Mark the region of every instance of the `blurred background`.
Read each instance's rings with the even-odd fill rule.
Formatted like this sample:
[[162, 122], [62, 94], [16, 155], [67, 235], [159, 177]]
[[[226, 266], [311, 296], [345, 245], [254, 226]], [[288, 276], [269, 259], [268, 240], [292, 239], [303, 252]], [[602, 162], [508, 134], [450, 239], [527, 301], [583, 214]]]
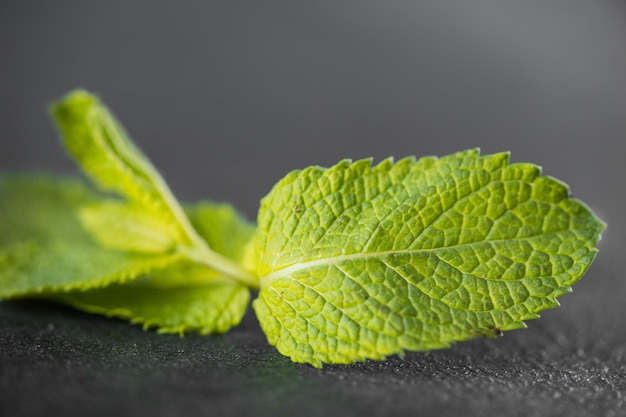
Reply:
[[207, 198], [231, 201], [254, 219], [260, 198], [288, 171], [314, 164], [329, 166], [344, 158], [439, 155], [479, 146], [483, 152], [512, 151], [512, 160], [533, 162], [571, 185], [575, 194], [611, 215], [604, 184], [621, 172], [626, 128], [626, 5], [621, 1], [502, 2], [498, 1], [417, 2], [413, 1], [369, 2], [150, 2], [37, 2], [3, 1], [0, 6], [0, 166], [1, 170], [40, 169], [74, 173], [73, 165], [64, 155], [46, 112], [47, 104], [77, 86], [99, 93], [164, 175], [177, 195], [184, 200]]
[[624, 363], [623, 330], [625, 287], [622, 263], [626, 247], [625, 195], [626, 165], [626, 4], [622, 1], [430, 1], [202, 2], [180, 1], [85, 2], [79, 1], [36, 2], [3, 0], [0, 4], [0, 169], [76, 173], [73, 163], [65, 157], [47, 113], [48, 103], [78, 86], [99, 93], [162, 173], [179, 199], [190, 201], [205, 198], [229, 201], [254, 220], [260, 199], [287, 172], [313, 164], [329, 166], [344, 158], [441, 155], [479, 146], [484, 153], [511, 151], [514, 162], [531, 162], [570, 185], [575, 196], [588, 203], [609, 225], [600, 246], [601, 253], [588, 274], [562, 302], [567, 306], [544, 315], [584, 324], [585, 343], [592, 345], [602, 336], [606, 354]]

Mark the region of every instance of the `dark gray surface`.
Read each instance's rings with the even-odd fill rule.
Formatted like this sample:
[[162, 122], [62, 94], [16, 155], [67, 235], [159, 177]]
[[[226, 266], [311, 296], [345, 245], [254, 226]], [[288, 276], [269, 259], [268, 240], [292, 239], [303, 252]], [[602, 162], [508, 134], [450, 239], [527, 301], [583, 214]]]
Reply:
[[252, 314], [239, 327], [223, 336], [162, 336], [128, 324], [36, 301], [0, 302], [0, 414], [4, 416], [70, 415], [351, 415], [403, 413], [413, 415], [626, 416], [626, 336], [623, 321], [626, 316], [623, 262], [626, 245], [624, 181], [626, 148], [626, 6], [620, 1], [514, 2], [313, 2], [309, 3], [153, 2], [32, 2], [4, 1], [0, 3], [0, 170], [75, 171], [64, 155], [45, 112], [48, 103], [76, 86], [100, 92], [183, 200], [206, 198], [231, 201], [253, 219], [260, 199], [287, 171], [313, 164], [330, 165], [342, 158], [443, 154], [478, 146], [485, 152], [512, 150], [512, 160], [542, 164], [545, 173], [563, 180], [608, 223], [596, 262], [559, 309], [548, 311], [525, 330], [511, 332], [496, 340], [472, 340], [447, 350], [349, 366], [328, 366], [321, 370], [291, 363], [268, 345]]
[[253, 316], [248, 316], [241, 326], [222, 336], [186, 336], [158, 335], [120, 321], [82, 314], [50, 304], [21, 301], [0, 304], [1, 397], [0, 408], [1, 415], [121, 415], [256, 415], [291, 416], [340, 415], [353, 416], [401, 413], [440, 416], [458, 415], [469, 416], [501, 415], [520, 416], [568, 415], [573, 416], [623, 416], [626, 388], [625, 335], [596, 330], [581, 312], [581, 306], [552, 311], [544, 319], [534, 322], [529, 330], [510, 333], [496, 340], [479, 339], [457, 345], [451, 349], [427, 353], [409, 353], [405, 357], [348, 366], [328, 366], [320, 370], [292, 363], [268, 345]]
[[594, 332], [588, 321], [571, 324], [571, 308], [533, 323], [531, 330], [509, 333], [497, 340], [474, 340], [443, 351], [407, 354], [403, 359], [398, 358], [349, 366], [328, 366], [321, 370], [294, 364], [268, 346], [253, 316], [248, 316], [242, 325], [226, 335], [202, 337], [193, 335], [185, 337], [159, 335], [119, 321], [77, 313], [54, 305], [24, 301], [0, 304], [2, 368], [0, 411], [4, 415], [151, 415], [158, 416], [181, 415], [382, 415], [397, 412], [436, 416], [461, 415], [477, 416], [494, 415], [529, 416], [561, 415], [580, 416], [623, 416], [626, 387], [623, 346], [626, 337]]

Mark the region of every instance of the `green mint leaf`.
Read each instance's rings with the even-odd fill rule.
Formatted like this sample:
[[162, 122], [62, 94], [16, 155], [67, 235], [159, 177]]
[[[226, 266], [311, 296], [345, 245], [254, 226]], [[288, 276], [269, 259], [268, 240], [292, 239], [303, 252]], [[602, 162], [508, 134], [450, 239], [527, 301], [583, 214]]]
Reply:
[[112, 190], [136, 204], [136, 208], [142, 208], [153, 217], [160, 217], [161, 221], [170, 227], [176, 228], [179, 234], [178, 239], [190, 239], [185, 229], [188, 222], [175, 198], [154, 166], [132, 142], [123, 128], [96, 96], [81, 89], [70, 93], [51, 106], [51, 112], [61, 133], [64, 145], [74, 159], [94, 182], [106, 190]]
[[[232, 279], [253, 287], [259, 286], [257, 278], [237, 264], [210, 247], [192, 226], [184, 211], [158, 172], [145, 156], [135, 147], [124, 130], [97, 97], [83, 90], [76, 90], [54, 104], [51, 109], [67, 150], [89, 176], [104, 189], [115, 191], [127, 200], [128, 208], [121, 205], [87, 209], [81, 215], [84, 225], [100, 243], [111, 248], [150, 253], [175, 246], [178, 253], [195, 262], [219, 270]], [[127, 229], [126, 237], [132, 241], [126, 246], [123, 236], [115, 236], [116, 230], [111, 229], [116, 216], [120, 216], [118, 229], [137, 222], [137, 228]], [[154, 244], [150, 243], [150, 233], [156, 233]], [[147, 217], [144, 222], [136, 221], [143, 216]]]
[[239, 283], [219, 282], [200, 285], [167, 288], [161, 288], [149, 280], [142, 278], [129, 284], [114, 284], [98, 290], [80, 291], [58, 294], [56, 299], [78, 309], [93, 313], [130, 320], [133, 323], [142, 324], [146, 329], [156, 327], [159, 333], [175, 333], [182, 334], [189, 331], [196, 331], [202, 334], [223, 333], [240, 322], [248, 306], [250, 290]]
[[96, 240], [104, 247], [123, 251], [155, 253], [173, 251], [177, 243], [175, 230], [151, 215], [143, 209], [138, 206], [112, 200], [110, 201], [101, 201], [80, 207], [78, 213], [80, 221], [92, 236]]
[[[167, 253], [162, 245], [156, 254], [135, 253], [131, 250], [134, 244], [127, 243], [126, 251], [114, 250], [103, 246], [83, 228], [78, 216], [102, 214], [107, 225], [110, 214], [118, 209], [119, 202], [103, 199], [89, 190], [81, 180], [41, 175], [0, 175], [0, 298], [42, 296], [69, 304], [86, 311], [129, 319], [149, 327], [158, 327], [160, 332], [175, 333], [194, 330], [204, 333], [223, 332], [239, 322], [245, 313], [249, 299], [249, 289], [241, 283], [226, 279], [222, 273], [191, 261], [172, 250]], [[207, 242], [233, 261], [240, 261], [244, 247], [255, 227], [247, 222], [231, 207], [225, 204], [203, 202], [186, 208], [190, 220]], [[123, 236], [150, 236], [147, 229], [138, 233], [133, 229], [124, 234], [124, 230], [118, 229], [122, 236], [114, 245], [123, 246]], [[125, 223], [129, 218], [127, 206], [120, 206], [121, 227], [140, 227]], [[146, 247], [143, 242], [140, 249], [145, 252]]]
[[[56, 299], [85, 311], [126, 319], [143, 324], [144, 328], [155, 327], [162, 333], [182, 333], [193, 330], [203, 334], [224, 332], [240, 322], [248, 306], [250, 295], [249, 289], [243, 284], [227, 280], [219, 272], [186, 260], [182, 260], [163, 270], [155, 271], [148, 276], [126, 284], [113, 284], [104, 288], [86, 291], [75, 291], [59, 294]], [[254, 226], [241, 217], [232, 206], [221, 203], [202, 202], [185, 208], [193, 225], [213, 249], [235, 261], [241, 261], [242, 251], [254, 230]]]
[[570, 291], [570, 286], [581, 277], [592, 262], [603, 225], [582, 203], [572, 198], [565, 184], [541, 175], [538, 167], [530, 164], [508, 164], [508, 154], [480, 156], [475, 149], [440, 158], [404, 159], [394, 164], [390, 159], [372, 167], [370, 160], [344, 161], [329, 169], [314, 167], [290, 173], [262, 200], [257, 231], [246, 257], [246, 264], [261, 277], [261, 291], [253, 306], [270, 343], [297, 362], [307, 362], [319, 367], [323, 363], [350, 363], [368, 358], [381, 359], [388, 355], [447, 347], [450, 343], [526, 326], [523, 321], [538, 317], [538, 312], [559, 305], [555, 298]]
[[182, 260], [183, 256], [170, 251], [155, 255], [116, 251], [104, 248], [87, 233], [79, 221], [77, 211], [80, 206], [98, 204], [100, 199], [87, 188], [82, 181], [70, 178], [39, 175], [12, 175], [2, 174], [0, 179], [0, 299], [5, 298], [100, 287], [116, 282], [126, 282], [152, 271], [165, 268]]

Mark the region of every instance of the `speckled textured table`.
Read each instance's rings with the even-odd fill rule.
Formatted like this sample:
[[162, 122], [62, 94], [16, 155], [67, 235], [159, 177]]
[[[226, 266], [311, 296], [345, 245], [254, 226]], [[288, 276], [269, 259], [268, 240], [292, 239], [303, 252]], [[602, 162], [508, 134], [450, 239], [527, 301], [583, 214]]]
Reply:
[[526, 329], [509, 332], [495, 339], [475, 339], [442, 351], [409, 353], [383, 361], [319, 368], [294, 364], [269, 346], [252, 313], [226, 335], [160, 335], [129, 324], [35, 300], [0, 302], [0, 413], [3, 417], [66, 416], [315, 416], [411, 415], [430, 416], [626, 416], [626, 288], [623, 262], [626, 251], [625, 191], [626, 165], [626, 5], [618, 1], [526, 3], [477, 2], [235, 2], [42, 2], [36, 6], [9, 0], [0, 5], [0, 171], [41, 170], [68, 173], [76, 170], [63, 153], [45, 111], [47, 103], [77, 86], [100, 92], [183, 201], [207, 198], [230, 201], [253, 219], [260, 199], [286, 172], [313, 164], [330, 165], [341, 159], [450, 153], [479, 146], [486, 153], [511, 150], [513, 160], [543, 165], [545, 173], [563, 180], [608, 223], [595, 264], [556, 310], [546, 311]]
[[369, 362], [347, 366], [326, 366], [321, 370], [293, 363], [269, 347], [253, 316], [246, 317], [242, 326], [223, 336], [162, 336], [122, 322], [79, 313], [47, 303], [21, 301], [0, 304], [0, 393], [0, 411], [4, 416], [57, 415], [114, 415], [118, 416], [223, 415], [313, 416], [320, 415], [385, 415], [400, 413], [435, 416], [482, 415], [541, 416], [549, 415], [590, 416], [621, 416], [626, 406], [625, 335], [594, 331], [593, 321], [585, 318], [590, 312], [564, 307], [560, 311], [532, 324], [530, 329], [508, 333], [501, 338], [476, 340], [457, 345], [451, 349], [427, 353], [412, 353], [380, 362]]

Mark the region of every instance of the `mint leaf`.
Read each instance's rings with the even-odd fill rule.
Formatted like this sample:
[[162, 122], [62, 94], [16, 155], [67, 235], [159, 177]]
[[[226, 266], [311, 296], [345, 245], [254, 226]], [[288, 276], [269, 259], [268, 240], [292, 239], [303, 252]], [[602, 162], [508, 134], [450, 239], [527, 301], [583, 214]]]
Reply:
[[77, 289], [83, 290], [100, 287], [116, 282], [125, 282], [154, 270], [165, 268], [182, 260], [183, 256], [171, 251], [155, 255], [116, 251], [103, 248], [83, 228], [78, 218], [77, 209], [82, 205], [96, 204], [101, 200], [78, 179], [45, 175], [4, 175], [0, 176], [0, 299], [4, 298], [52, 293]]
[[[195, 329], [201, 333], [223, 332], [239, 322], [245, 313], [249, 299], [249, 289], [241, 283], [228, 279], [222, 273], [191, 261], [173, 250], [151, 254], [114, 250], [101, 246], [83, 227], [78, 217], [84, 214], [84, 206], [93, 217], [100, 207], [108, 223], [111, 206], [115, 212], [117, 202], [106, 200], [90, 191], [81, 180], [68, 178], [38, 175], [0, 175], [0, 298], [42, 296], [69, 304], [85, 311], [128, 319], [148, 327], [158, 327], [160, 332], [177, 333]], [[208, 242], [231, 260], [240, 261], [243, 247], [254, 229], [253, 225], [247, 222], [229, 205], [203, 202], [186, 208], [191, 222]], [[120, 226], [135, 227], [126, 223], [127, 208], [123, 206]], [[119, 246], [127, 236], [138, 236], [134, 231], [124, 234], [120, 228]], [[119, 227], [111, 223], [112, 228]]]
[[[126, 284], [113, 284], [104, 288], [87, 291], [74, 291], [57, 295], [56, 299], [85, 311], [132, 320], [133, 323], [142, 323], [145, 328], [156, 327], [160, 333], [182, 333], [193, 330], [203, 334], [224, 332], [240, 322], [248, 306], [250, 291], [245, 285], [228, 280], [219, 272], [186, 260], [182, 260], [163, 270], [155, 271], [148, 276]], [[193, 225], [213, 248], [234, 261], [240, 261], [243, 248], [254, 230], [254, 226], [241, 217], [231, 206], [222, 203], [203, 202], [185, 208]]]
[[103, 189], [115, 191], [146, 211], [152, 216], [157, 216], [166, 224], [177, 229], [179, 239], [187, 239], [189, 243], [192, 238], [187, 234], [194, 234], [186, 229], [188, 223], [179, 205], [157, 170], [143, 154], [131, 141], [123, 128], [96, 96], [81, 89], [70, 93], [51, 106], [51, 111], [61, 134], [65, 147], [73, 158], [90, 178]]
[[177, 243], [173, 229], [138, 206], [111, 200], [104, 200], [80, 207], [78, 215], [82, 224], [98, 243], [107, 248], [126, 251], [154, 253], [165, 252], [174, 250]]
[[241, 284], [225, 282], [218, 282], [200, 285], [165, 288], [161, 288], [148, 278], [142, 278], [129, 284], [114, 284], [102, 289], [83, 292], [79, 291], [57, 294], [56, 299], [81, 310], [102, 315], [130, 320], [132, 323], [143, 324], [145, 329], [156, 327], [159, 333], [177, 333], [182, 334], [189, 331], [196, 331], [202, 334], [223, 333], [240, 322], [248, 306], [250, 290]]
[[[133, 144], [124, 130], [97, 97], [83, 90], [76, 90], [54, 104], [51, 109], [67, 150], [89, 176], [104, 189], [116, 191], [126, 200], [121, 204], [86, 208], [81, 215], [84, 225], [100, 243], [112, 249], [151, 253], [175, 247], [177, 253], [192, 261], [220, 271], [231, 279], [253, 287], [258, 286], [258, 279], [239, 265], [211, 248], [192, 226], [184, 211], [158, 172], [149, 161]], [[122, 229], [126, 230], [123, 236], [117, 233]], [[137, 227], [126, 227], [133, 224]], [[115, 226], [116, 219], [119, 224]]]
[[314, 167], [290, 173], [262, 200], [257, 231], [246, 257], [246, 264], [261, 277], [261, 291], [253, 306], [270, 343], [296, 362], [307, 362], [319, 367], [323, 363], [350, 363], [368, 358], [379, 359], [408, 350], [415, 351], [446, 347], [453, 342], [526, 326], [523, 321], [538, 317], [538, 312], [559, 305], [555, 298], [570, 291], [570, 286], [579, 279], [592, 262], [603, 225], [583, 204], [571, 197], [566, 186], [552, 178], [541, 176], [539, 168], [530, 164], [508, 164], [508, 154], [479, 156], [477, 149], [440, 158], [404, 159], [395, 164], [389, 159], [372, 168], [370, 160], [344, 161], [329, 169]]

